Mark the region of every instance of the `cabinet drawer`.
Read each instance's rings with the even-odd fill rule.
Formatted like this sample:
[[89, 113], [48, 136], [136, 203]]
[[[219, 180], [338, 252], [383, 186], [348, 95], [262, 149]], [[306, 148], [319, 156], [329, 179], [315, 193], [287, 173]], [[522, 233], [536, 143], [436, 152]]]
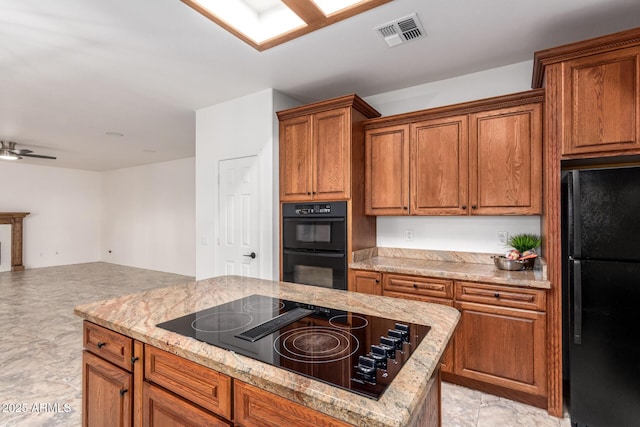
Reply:
[[516, 288], [497, 285], [483, 284], [471, 282], [456, 282], [456, 301], [463, 301], [481, 303], [485, 303], [493, 305], [541, 311], [546, 311], [546, 291], [526, 288]]
[[149, 383], [145, 382], [143, 389], [143, 426], [156, 427], [166, 426], [179, 427], [203, 426], [212, 427], [231, 427], [231, 423], [221, 419], [202, 409], [183, 400], [179, 397]]
[[383, 279], [384, 291], [399, 292], [405, 293], [418, 296], [426, 296], [440, 298], [452, 298], [453, 292], [452, 280], [430, 278], [390, 274], [385, 274]]
[[244, 427], [276, 427], [285, 426], [308, 427], [346, 427], [351, 425], [341, 421], [260, 389], [236, 380], [234, 384], [234, 411], [236, 425]]
[[132, 369], [132, 354], [133, 341], [132, 339], [118, 333], [84, 320], [83, 333], [83, 346], [91, 352], [130, 372]]
[[145, 344], [145, 379], [155, 383], [211, 411], [228, 419], [231, 419], [231, 378], [204, 366], [200, 365], [151, 346]]

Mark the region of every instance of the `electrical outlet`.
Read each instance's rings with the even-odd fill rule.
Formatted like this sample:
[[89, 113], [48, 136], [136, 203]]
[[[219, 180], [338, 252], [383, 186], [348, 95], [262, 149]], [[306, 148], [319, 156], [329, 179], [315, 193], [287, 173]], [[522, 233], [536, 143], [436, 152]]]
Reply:
[[405, 237], [406, 241], [412, 241], [414, 237], [414, 233], [413, 230], [406, 230], [405, 233]]
[[508, 232], [506, 231], [499, 231], [498, 234], [498, 239], [500, 244], [507, 245], [508, 237]]

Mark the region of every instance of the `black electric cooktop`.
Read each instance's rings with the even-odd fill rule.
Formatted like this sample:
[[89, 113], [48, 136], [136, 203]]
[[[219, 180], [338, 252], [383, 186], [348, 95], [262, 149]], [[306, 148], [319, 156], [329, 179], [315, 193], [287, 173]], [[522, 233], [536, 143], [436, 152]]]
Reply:
[[250, 296], [161, 323], [157, 326], [258, 360], [288, 370], [328, 383], [373, 399], [378, 399], [422, 340], [430, 330], [429, 326], [397, 321], [390, 319], [316, 306], [260, 295]]

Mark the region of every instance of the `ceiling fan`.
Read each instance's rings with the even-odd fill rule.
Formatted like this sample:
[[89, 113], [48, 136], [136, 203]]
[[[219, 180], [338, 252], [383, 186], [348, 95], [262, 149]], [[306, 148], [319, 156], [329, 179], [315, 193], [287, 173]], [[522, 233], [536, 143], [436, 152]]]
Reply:
[[15, 160], [22, 159], [22, 157], [27, 157], [49, 159], [56, 159], [56, 157], [34, 154], [32, 150], [26, 149], [16, 149], [16, 142], [6, 141], [0, 141], [0, 159], [9, 160]]

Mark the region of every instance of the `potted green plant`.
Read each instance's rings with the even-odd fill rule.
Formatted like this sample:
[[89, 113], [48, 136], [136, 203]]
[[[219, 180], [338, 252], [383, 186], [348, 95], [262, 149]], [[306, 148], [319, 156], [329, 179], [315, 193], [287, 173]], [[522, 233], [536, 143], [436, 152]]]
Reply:
[[524, 254], [525, 252], [534, 250], [539, 247], [541, 243], [541, 239], [539, 235], [535, 234], [524, 233], [522, 234], [517, 234], [509, 237], [508, 241], [508, 245], [517, 250], [520, 254]]

